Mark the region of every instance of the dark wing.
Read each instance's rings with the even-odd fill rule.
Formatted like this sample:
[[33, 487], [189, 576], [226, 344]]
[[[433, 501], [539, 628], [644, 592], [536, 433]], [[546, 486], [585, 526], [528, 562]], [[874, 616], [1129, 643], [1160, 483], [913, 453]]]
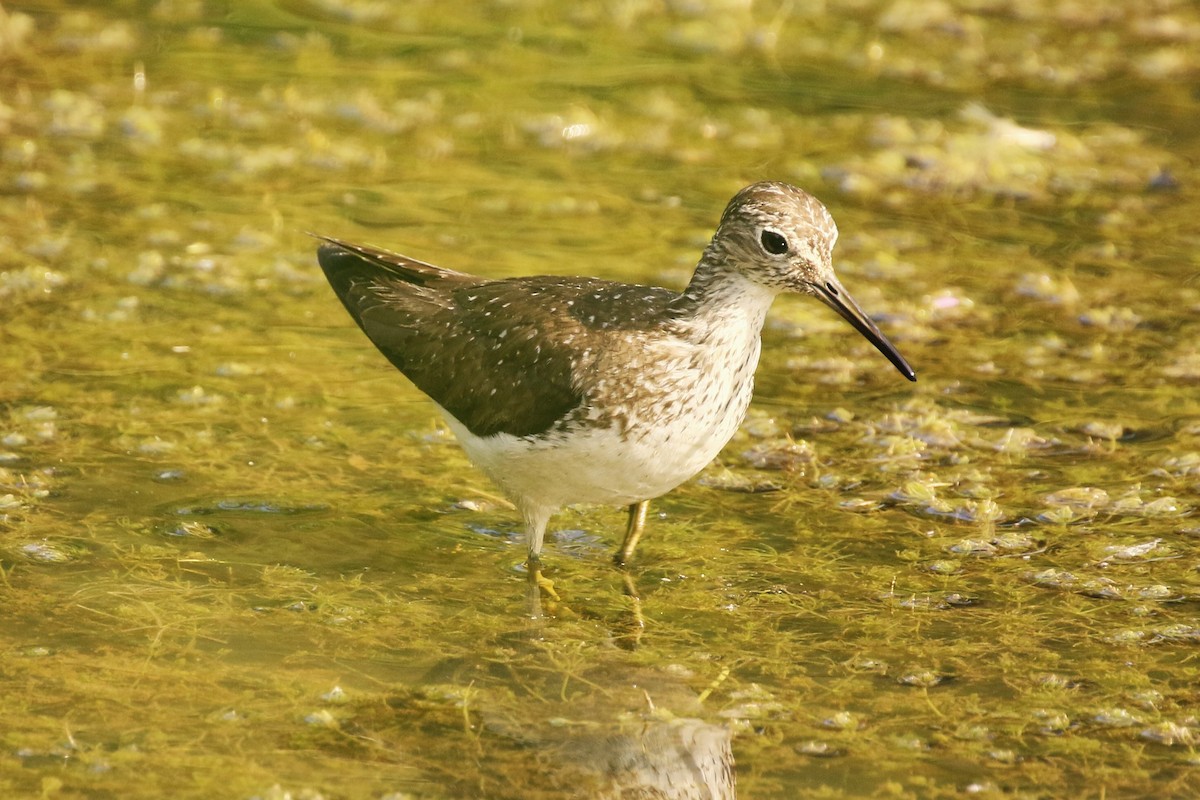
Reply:
[[[502, 433], [521, 437], [545, 432], [582, 403], [583, 394], [573, 377], [573, 340], [563, 327], [580, 327], [569, 318], [554, 289], [560, 279], [520, 279], [490, 282], [385, 251], [321, 237], [325, 242], [318, 251], [319, 262], [338, 297], [369, 339], [410, 380], [478, 437]], [[554, 297], [544, 303], [543, 290]]]

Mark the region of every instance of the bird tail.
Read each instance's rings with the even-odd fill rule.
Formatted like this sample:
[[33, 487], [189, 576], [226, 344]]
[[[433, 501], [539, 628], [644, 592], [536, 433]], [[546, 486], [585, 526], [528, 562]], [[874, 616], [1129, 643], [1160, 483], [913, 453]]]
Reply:
[[309, 234], [323, 242], [318, 250], [318, 261], [337, 294], [341, 297], [355, 278], [371, 278], [386, 277], [397, 278], [407, 283], [423, 286], [436, 282], [451, 283], [471, 280], [470, 276], [440, 267], [387, 250], [348, 242], [319, 234]]

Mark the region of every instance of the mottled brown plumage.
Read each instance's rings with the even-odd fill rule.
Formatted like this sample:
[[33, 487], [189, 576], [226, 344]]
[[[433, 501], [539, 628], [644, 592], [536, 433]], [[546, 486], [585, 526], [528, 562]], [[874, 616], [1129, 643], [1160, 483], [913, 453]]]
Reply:
[[519, 437], [543, 434], [579, 408], [585, 392], [573, 375], [589, 360], [585, 353], [600, 353], [616, 330], [648, 330], [664, 325], [677, 294], [665, 289], [581, 278], [540, 276], [493, 281], [437, 267], [384, 250], [325, 237], [318, 258], [337, 295], [370, 340], [409, 379], [478, 437], [504, 433]]

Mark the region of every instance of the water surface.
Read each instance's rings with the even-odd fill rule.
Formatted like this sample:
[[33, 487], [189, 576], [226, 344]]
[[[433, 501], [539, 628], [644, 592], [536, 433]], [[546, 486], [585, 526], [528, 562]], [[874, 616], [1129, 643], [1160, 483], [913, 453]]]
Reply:
[[[346, 798], [717, 797], [741, 797], [1185, 797], [1197, 781], [1200, 521], [1200, 202], [1195, 183], [1199, 14], [1191, 4], [1032, 6], [997, 3], [545, 3], [217, 2], [166, 0], [155, 3], [8, 3], [0, 13], [0, 668], [0, 789], [6, 796]], [[389, 367], [350, 323], [317, 270], [309, 230], [390, 247], [445, 266], [498, 276], [553, 272], [682, 286], [730, 195], [756, 179], [791, 180], [825, 200], [843, 231], [835, 254], [842, 279], [919, 371], [911, 385], [827, 308], [786, 297], [772, 310], [754, 408], [742, 432], [703, 476], [657, 502], [628, 584], [607, 560], [623, 525], [619, 510], [581, 507], [555, 517], [545, 559], [559, 595], [530, 618], [517, 516], [465, 459], [429, 402]]]

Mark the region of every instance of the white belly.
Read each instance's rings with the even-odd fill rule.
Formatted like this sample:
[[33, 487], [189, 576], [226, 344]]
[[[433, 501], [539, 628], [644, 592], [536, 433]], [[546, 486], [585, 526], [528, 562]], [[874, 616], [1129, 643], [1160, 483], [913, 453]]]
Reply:
[[755, 334], [733, 363], [712, 364], [689, 357], [664, 359], [660, 369], [637, 384], [640, 391], [650, 388], [651, 402], [630, 403], [621, 422], [594, 428], [577, 428], [568, 435], [552, 434], [544, 438], [521, 438], [505, 434], [478, 438], [447, 413], [447, 421], [471, 459], [520, 505], [551, 508], [578, 503], [626, 505], [663, 495], [702, 470], [730, 440], [743, 420], [750, 401], [759, 347]]

